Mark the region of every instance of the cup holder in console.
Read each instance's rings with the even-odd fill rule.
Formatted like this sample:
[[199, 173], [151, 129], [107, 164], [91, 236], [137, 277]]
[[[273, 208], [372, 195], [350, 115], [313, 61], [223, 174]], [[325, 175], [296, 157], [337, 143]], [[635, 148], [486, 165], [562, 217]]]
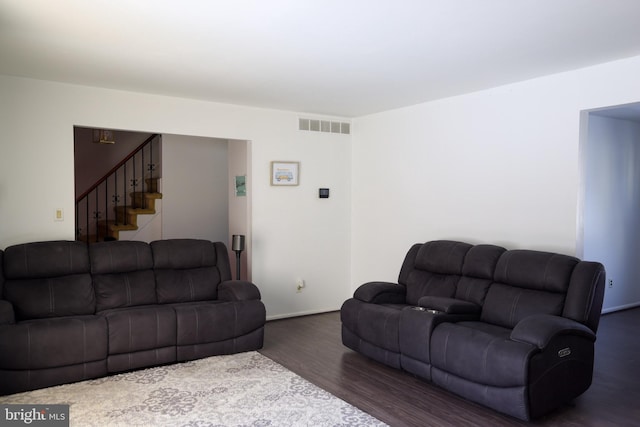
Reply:
[[411, 309], [414, 310], [419, 311], [423, 311], [432, 314], [440, 314], [444, 312], [438, 310], [425, 308], [425, 307], [416, 306], [412, 306]]

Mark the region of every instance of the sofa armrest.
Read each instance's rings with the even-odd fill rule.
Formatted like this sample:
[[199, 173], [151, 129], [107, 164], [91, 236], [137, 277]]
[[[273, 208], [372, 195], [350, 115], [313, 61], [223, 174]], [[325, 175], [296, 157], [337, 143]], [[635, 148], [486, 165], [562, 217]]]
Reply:
[[0, 300], [0, 325], [15, 324], [15, 315], [14, 311], [13, 306], [9, 301], [4, 300]]
[[420, 297], [418, 301], [418, 306], [448, 314], [479, 314], [481, 310], [480, 306], [472, 302], [451, 298], [431, 296]]
[[229, 280], [221, 283], [218, 288], [218, 299], [224, 301], [260, 300], [261, 296], [260, 292], [256, 285], [248, 281], [236, 280]]
[[562, 317], [545, 314], [535, 314], [527, 317], [521, 320], [514, 328], [511, 333], [511, 340], [532, 344], [540, 349], [544, 349], [554, 337], [564, 335], [570, 335], [583, 337], [594, 342], [596, 337], [594, 332], [586, 326], [580, 323], [570, 319]]
[[370, 303], [379, 304], [387, 303], [394, 304], [403, 304], [406, 300], [406, 288], [403, 286], [396, 283], [386, 282], [369, 282], [360, 286], [354, 293], [354, 298], [361, 301]]

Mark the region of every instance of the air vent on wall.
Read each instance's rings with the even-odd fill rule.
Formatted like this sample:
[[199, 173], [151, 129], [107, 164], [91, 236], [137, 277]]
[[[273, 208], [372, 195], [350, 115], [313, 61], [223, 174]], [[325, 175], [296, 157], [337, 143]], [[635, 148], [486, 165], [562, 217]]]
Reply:
[[321, 132], [329, 133], [350, 134], [350, 123], [316, 119], [299, 118], [299, 130]]

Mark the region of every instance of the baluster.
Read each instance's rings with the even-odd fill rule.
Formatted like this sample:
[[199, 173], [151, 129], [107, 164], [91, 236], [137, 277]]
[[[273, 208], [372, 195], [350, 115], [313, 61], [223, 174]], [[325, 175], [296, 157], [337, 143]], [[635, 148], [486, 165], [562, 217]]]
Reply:
[[79, 240], [79, 205], [80, 204], [76, 203], [75, 210], [75, 240]]
[[98, 217], [99, 211], [99, 200], [97, 188], [96, 189], [95, 193], [96, 211], [94, 211], [95, 220], [96, 238], [96, 242], [98, 241], [99, 231]]
[[85, 226], [86, 232], [86, 242], [89, 243], [89, 235], [90, 231], [89, 226], [89, 198], [88, 194], [85, 198], [86, 202], [86, 228]]
[[108, 193], [108, 180], [109, 179], [105, 180], [105, 235], [104, 239], [108, 238], [109, 232], [109, 223], [108, 225], [109, 219], [109, 214]]
[[141, 164], [142, 186], [142, 193], [141, 198], [142, 208], [146, 210], [146, 200], [144, 196], [145, 196], [146, 188], [145, 176], [144, 159], [144, 146], [141, 152]]
[[135, 208], [137, 207], [137, 203], [135, 194], [136, 190], [136, 183], [137, 185], [136, 178], [136, 155], [134, 154], [132, 158], [133, 168], [133, 177], [132, 184], [131, 184], [134, 195], [133, 199], [132, 200], [132, 207]]
[[[118, 173], [117, 169], [114, 173], [114, 203], [116, 211], [117, 213], [118, 211], [119, 197], [118, 198], [117, 189], [117, 171]], [[120, 222], [116, 213], [116, 223], [119, 224]], [[126, 212], [123, 212], [123, 219], [126, 214]]]
[[[127, 183], [127, 178], [126, 163], [123, 164], [124, 180], [123, 184], [124, 202], [124, 211], [126, 214], [128, 201], [127, 194], [127, 186], [126, 181]], [[128, 221], [128, 217], [125, 213], [123, 223], [125, 225], [127, 225]]]

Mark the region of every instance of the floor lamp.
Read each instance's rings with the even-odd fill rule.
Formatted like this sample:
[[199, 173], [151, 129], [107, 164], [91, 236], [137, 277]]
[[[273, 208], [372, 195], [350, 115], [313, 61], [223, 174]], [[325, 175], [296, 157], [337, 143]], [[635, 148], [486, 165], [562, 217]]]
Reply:
[[241, 262], [241, 253], [244, 249], [245, 245], [245, 235], [232, 235], [232, 249], [236, 254], [236, 280], [240, 280]]

